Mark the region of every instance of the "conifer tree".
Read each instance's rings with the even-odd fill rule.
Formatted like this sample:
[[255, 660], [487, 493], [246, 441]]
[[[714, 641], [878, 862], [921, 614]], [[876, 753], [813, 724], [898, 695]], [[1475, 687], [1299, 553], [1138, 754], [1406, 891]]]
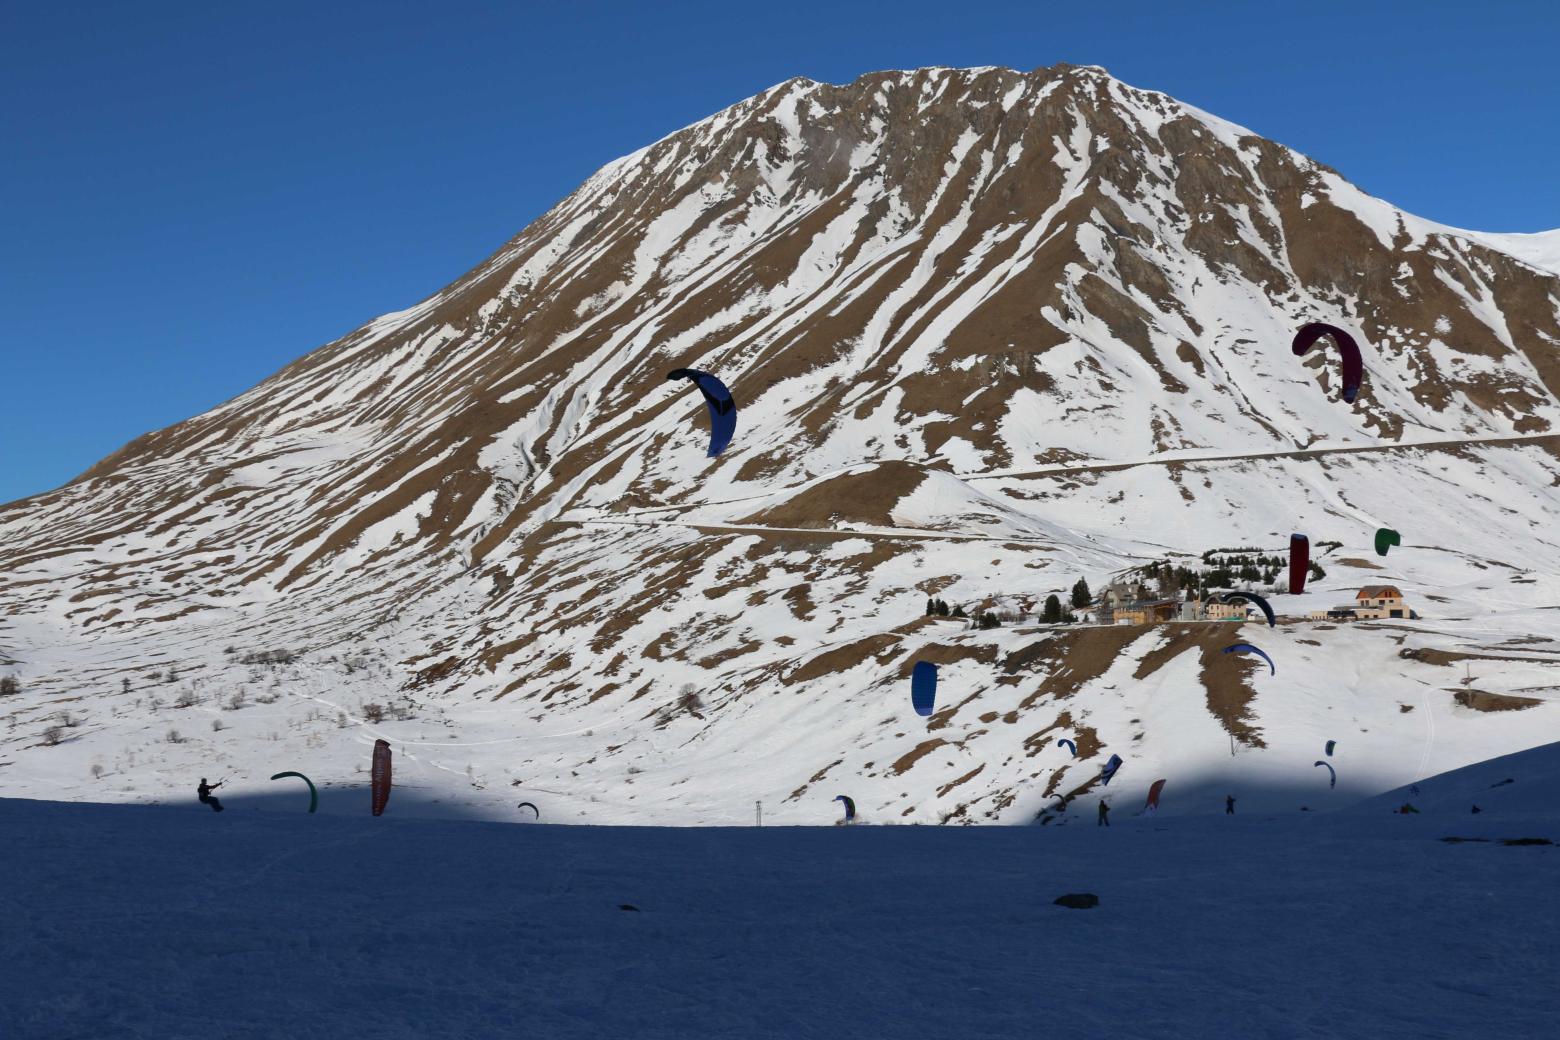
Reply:
[[1080, 578], [1072, 588], [1071, 597], [1071, 606], [1079, 608], [1087, 607], [1092, 602], [1092, 595], [1085, 578]]

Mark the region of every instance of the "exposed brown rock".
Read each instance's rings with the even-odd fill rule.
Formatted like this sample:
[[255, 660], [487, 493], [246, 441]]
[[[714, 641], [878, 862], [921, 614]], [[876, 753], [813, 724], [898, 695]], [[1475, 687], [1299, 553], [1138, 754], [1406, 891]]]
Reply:
[[1455, 702], [1464, 707], [1483, 712], [1494, 712], [1522, 710], [1540, 705], [1546, 702], [1538, 699], [1469, 689], [1450, 690], [1453, 694]]

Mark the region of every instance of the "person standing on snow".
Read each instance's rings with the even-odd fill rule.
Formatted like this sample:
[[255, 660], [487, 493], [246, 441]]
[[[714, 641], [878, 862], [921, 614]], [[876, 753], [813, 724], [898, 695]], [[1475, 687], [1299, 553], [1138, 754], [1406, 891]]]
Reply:
[[1108, 804], [1103, 800], [1099, 803], [1098, 810], [1097, 826], [1109, 826], [1108, 818], [1109, 810]]
[[1226, 815], [1233, 815], [1235, 811], [1234, 807], [1236, 801], [1231, 795], [1227, 795], [1226, 800]]
[[211, 791], [222, 786], [223, 781], [213, 785], [209, 785], [206, 778], [202, 778], [198, 787], [198, 800], [203, 804], [209, 805], [216, 812], [222, 812], [223, 808], [218, 799], [212, 796]]

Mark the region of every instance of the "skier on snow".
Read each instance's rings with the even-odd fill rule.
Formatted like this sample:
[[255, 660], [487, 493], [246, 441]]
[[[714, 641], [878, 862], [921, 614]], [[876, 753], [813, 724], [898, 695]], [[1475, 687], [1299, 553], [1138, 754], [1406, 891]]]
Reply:
[[1227, 795], [1226, 800], [1226, 815], [1233, 815], [1235, 811], [1235, 800], [1232, 795]]
[[1106, 802], [1103, 800], [1099, 803], [1098, 810], [1097, 826], [1109, 826], [1108, 818], [1109, 808]]

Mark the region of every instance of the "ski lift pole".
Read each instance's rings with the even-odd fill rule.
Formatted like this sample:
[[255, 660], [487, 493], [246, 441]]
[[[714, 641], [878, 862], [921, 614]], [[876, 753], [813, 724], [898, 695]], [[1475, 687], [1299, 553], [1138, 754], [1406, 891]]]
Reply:
[[756, 822], [756, 826], [762, 828], [762, 801], [755, 801]]

